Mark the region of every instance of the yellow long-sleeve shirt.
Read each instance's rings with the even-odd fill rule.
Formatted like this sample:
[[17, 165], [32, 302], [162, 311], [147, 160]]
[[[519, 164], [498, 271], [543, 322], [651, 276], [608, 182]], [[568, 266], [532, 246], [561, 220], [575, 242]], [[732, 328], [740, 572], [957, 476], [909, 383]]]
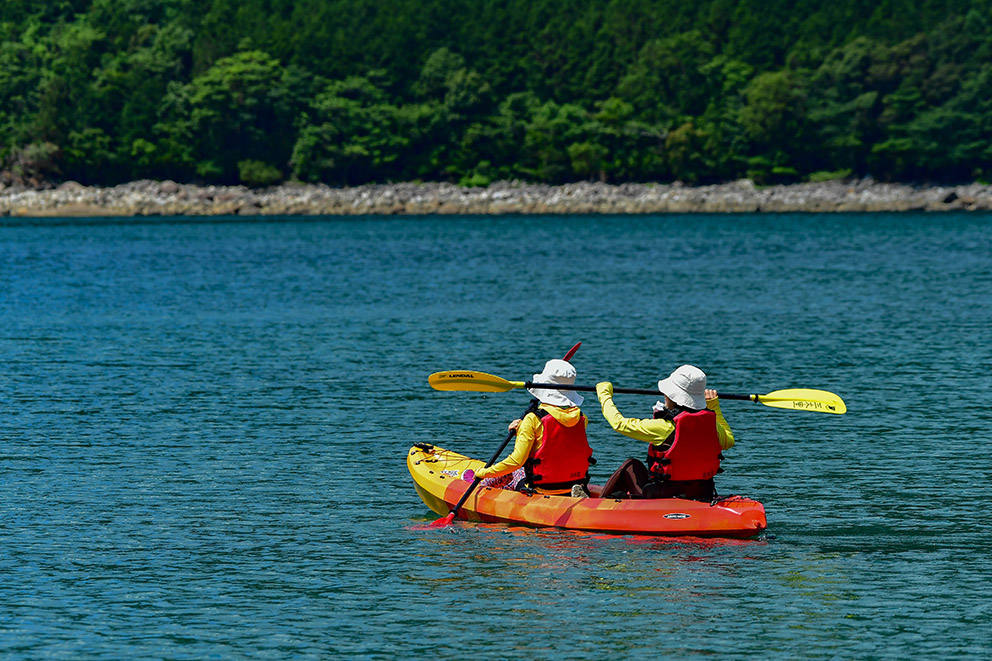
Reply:
[[[543, 437], [543, 425], [537, 416], [528, 414], [524, 416], [518, 427], [513, 451], [507, 458], [487, 468], [481, 468], [475, 471], [475, 476], [479, 478], [486, 478], [499, 476], [511, 473], [524, 465], [526, 461], [534, 455], [540, 446], [540, 441]], [[565, 427], [573, 427], [582, 419], [581, 410], [577, 407], [563, 408], [547, 404], [540, 404], [539, 409], [546, 411]], [[588, 425], [587, 417], [584, 424]]]
[[[604, 417], [615, 431], [632, 438], [659, 445], [667, 441], [675, 430], [674, 422], [662, 419], [641, 419], [624, 417], [613, 402], [612, 387], [607, 391], [599, 387], [597, 390]], [[707, 400], [707, 408], [716, 412], [717, 431], [721, 448], [725, 450], [731, 448], [734, 444], [734, 438], [732, 432], [721, 411], [718, 399]]]

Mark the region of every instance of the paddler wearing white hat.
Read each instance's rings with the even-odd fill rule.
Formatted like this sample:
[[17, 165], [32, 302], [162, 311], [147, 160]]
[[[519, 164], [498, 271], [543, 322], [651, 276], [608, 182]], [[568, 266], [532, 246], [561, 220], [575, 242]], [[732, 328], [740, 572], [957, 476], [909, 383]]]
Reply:
[[[492, 466], [475, 471], [474, 477], [483, 478], [480, 486], [495, 486], [511, 489], [529, 488], [544, 494], [587, 496], [588, 470], [592, 453], [586, 437], [587, 418], [579, 408], [584, 398], [574, 391], [549, 388], [529, 388], [539, 403], [535, 410], [510, 423], [508, 429], [517, 431], [514, 448], [508, 457]], [[571, 385], [575, 383], [576, 370], [568, 361], [553, 358], [547, 362], [542, 372], [533, 376], [532, 383]]]
[[700, 368], [683, 364], [658, 383], [658, 389], [665, 399], [654, 404], [654, 418], [642, 419], [624, 417], [613, 402], [613, 386], [611, 382], [597, 383], [596, 390], [604, 417], [614, 430], [629, 437], [649, 443], [647, 465], [636, 459], [628, 459], [604, 486], [603, 497], [659, 498], [678, 497], [704, 501], [713, 500], [716, 495], [713, 477], [720, 469], [721, 451], [734, 446], [734, 437], [720, 409], [718, 394], [715, 389], [707, 389], [706, 375]]

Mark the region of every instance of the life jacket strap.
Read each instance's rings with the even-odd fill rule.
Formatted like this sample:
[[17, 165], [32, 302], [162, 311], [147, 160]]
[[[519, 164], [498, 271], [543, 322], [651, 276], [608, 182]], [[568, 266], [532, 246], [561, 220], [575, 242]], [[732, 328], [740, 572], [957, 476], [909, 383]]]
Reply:
[[[539, 481], [541, 476], [533, 474], [533, 467], [541, 463], [540, 458], [529, 458], [524, 465], [526, 480], [533, 485], [535, 479]], [[545, 418], [551, 415], [549, 411], [541, 409], [536, 409], [530, 412], [537, 417], [539, 422], [543, 422]]]

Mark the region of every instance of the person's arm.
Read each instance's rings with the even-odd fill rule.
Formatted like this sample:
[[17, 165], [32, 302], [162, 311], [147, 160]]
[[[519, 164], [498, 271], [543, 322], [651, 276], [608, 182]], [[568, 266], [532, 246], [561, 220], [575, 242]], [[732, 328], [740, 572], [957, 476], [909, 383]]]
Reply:
[[717, 390], [706, 389], [705, 394], [707, 401], [707, 408], [716, 413], [717, 431], [721, 447], [724, 451], [734, 446], [735, 440], [733, 434], [721, 411]]
[[613, 401], [613, 387], [611, 382], [601, 382], [596, 386], [599, 399], [602, 409], [603, 416], [615, 431], [632, 438], [657, 444], [667, 439], [675, 429], [672, 422], [662, 419], [640, 419], [624, 417], [619, 411]]
[[475, 476], [480, 479], [505, 475], [511, 473], [525, 464], [531, 453], [534, 442], [538, 435], [539, 428], [541, 424], [536, 415], [528, 414], [518, 423], [514, 448], [510, 455], [505, 459], [487, 468], [480, 468], [475, 471]]

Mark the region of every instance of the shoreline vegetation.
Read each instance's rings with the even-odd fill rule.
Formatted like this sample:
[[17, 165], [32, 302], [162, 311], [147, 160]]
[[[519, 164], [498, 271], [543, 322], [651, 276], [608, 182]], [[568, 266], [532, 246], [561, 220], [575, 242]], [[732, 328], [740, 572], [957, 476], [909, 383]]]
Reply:
[[992, 14], [988, 0], [896, 0], [892, 3], [677, 0], [632, 1], [382, 0], [95, 0], [46, 3], [8, 0], [0, 4], [0, 208], [4, 215], [567, 213], [633, 213], [771, 211], [882, 211], [990, 208], [985, 187], [960, 183], [992, 181]]
[[336, 188], [320, 184], [285, 184], [257, 190], [241, 186], [204, 186], [145, 180], [109, 187], [85, 186], [71, 180], [47, 189], [0, 185], [0, 217], [230, 216], [339, 215], [633, 214], [783, 212], [834, 213], [838, 212], [967, 211], [992, 211], [992, 185], [978, 183], [954, 186], [891, 184], [867, 179], [795, 184], [760, 187], [745, 179], [717, 185], [687, 186], [679, 182], [663, 184], [610, 184], [585, 182], [560, 185], [533, 184], [514, 181], [493, 183], [486, 187], [464, 187], [449, 183], [414, 183], [378, 184]]

